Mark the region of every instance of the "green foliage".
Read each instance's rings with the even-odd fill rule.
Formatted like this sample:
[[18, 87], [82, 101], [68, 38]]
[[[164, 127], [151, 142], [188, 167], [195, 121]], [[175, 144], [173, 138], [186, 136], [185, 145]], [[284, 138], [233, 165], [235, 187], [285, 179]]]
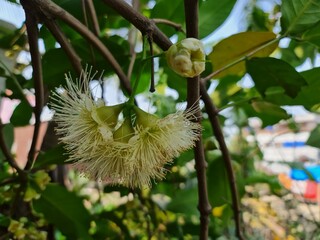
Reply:
[[88, 231], [90, 224], [90, 216], [88, 212], [84, 207], [81, 199], [77, 197], [75, 193], [70, 192], [63, 187], [58, 185], [50, 184], [46, 186], [45, 191], [41, 193], [41, 198], [35, 201], [34, 202], [34, 207], [37, 212], [44, 214], [45, 218], [51, 223], [58, 227], [68, 238], [75, 239], [91, 239]]
[[[266, 12], [260, 0], [252, 2], [241, 11], [247, 16], [241, 23], [241, 28], [248, 31], [236, 33], [213, 44], [206, 44], [205, 49], [208, 54], [206, 69], [201, 75], [210, 97], [216, 107], [215, 113], [219, 120], [232, 161], [232, 167], [240, 205], [240, 215], [247, 233], [246, 239], [261, 239], [248, 216], [266, 218], [261, 212], [251, 214], [255, 205], [245, 205], [263, 192], [259, 186], [267, 186], [270, 196], [282, 198], [286, 192], [279, 183], [277, 176], [265, 172], [258, 168], [264, 156], [256, 135], [267, 131], [264, 127], [275, 126], [280, 122], [296, 133], [302, 131], [301, 124], [295, 122], [284, 106], [302, 106], [311, 113], [318, 113], [320, 104], [320, 69], [318, 65], [320, 41], [320, 3], [315, 0], [283, 0], [280, 7], [272, 2], [272, 13]], [[4, 144], [0, 143], [0, 235], [5, 239], [46, 239], [52, 236], [56, 239], [198, 239], [201, 226], [199, 208], [197, 173], [195, 169], [194, 150], [190, 149], [177, 156], [165, 167], [167, 172], [165, 180], [152, 184], [152, 189], [131, 189], [111, 185], [109, 178], [94, 182], [78, 175], [73, 165], [67, 160], [71, 150], [61, 144], [53, 146], [58, 137], [52, 130], [39, 152], [37, 146], [33, 167], [25, 171], [17, 171], [3, 154]], [[156, 90], [154, 94], [149, 93], [151, 74], [151, 54], [149, 45], [142, 49], [142, 35], [130, 22], [125, 12], [124, 17], [111, 7], [113, 1], [53, 0], [63, 9], [67, 11], [96, 35], [98, 41], [108, 49], [126, 75], [131, 76], [129, 80], [132, 87], [138, 81], [135, 96], [138, 104], [146, 105], [158, 116], [162, 118], [178, 110], [184, 110], [185, 102], [193, 89], [187, 89], [187, 80], [172, 71], [167, 65], [164, 52], [157, 44], [157, 36], [153, 36]], [[4, 143], [15, 161], [15, 128], [30, 125], [34, 109], [26, 100], [26, 94], [36, 94], [34, 89], [35, 83], [29, 68], [32, 64], [25, 26], [18, 28], [6, 21], [0, 19], [0, 83], [1, 99], [20, 100], [8, 122], [0, 122]], [[208, 198], [212, 209], [209, 214], [209, 238], [214, 239], [235, 239], [235, 226], [229, 175], [218, 142], [220, 137], [214, 129], [208, 112], [213, 110], [201, 101], [202, 127], [201, 135], [204, 154], [208, 164], [206, 174]], [[72, 63], [72, 57], [46, 27], [46, 20], [39, 25], [43, 81], [45, 92], [44, 100], [46, 105], [48, 94], [65, 84], [65, 74], [71, 74], [74, 80], [78, 77]], [[155, 33], [154, 23], [165, 36], [175, 41], [184, 38], [186, 29], [184, 1], [161, 0], [157, 1], [141, 0], [136, 8], [145, 18], [154, 20], [144, 34]], [[49, 14], [50, 22], [54, 20], [83, 65], [91, 67], [94, 79], [119, 81], [111, 64], [84, 35], [64, 21]], [[199, 5], [199, 38], [218, 37], [214, 33], [230, 16], [234, 6], [242, 7], [235, 0], [200, 0]], [[305, 240], [309, 233], [298, 232], [302, 224], [299, 220], [289, 224], [278, 221], [277, 229], [283, 227], [289, 235]], [[113, 90], [109, 84], [104, 95], [108, 100], [122, 101], [129, 95], [120, 85]], [[320, 149], [320, 127], [316, 126], [305, 144]], [[278, 162], [293, 168], [305, 169], [301, 162], [283, 162], [280, 158]], [[263, 225], [274, 238], [289, 239], [289, 236], [277, 236], [268, 224]], [[251, 126], [252, 117], [261, 120], [261, 126]], [[47, 171], [52, 179], [52, 183], [47, 183], [43, 175]], [[64, 167], [68, 170], [66, 175], [58, 171]], [[92, 2], [95, 11], [90, 11], [88, 4]], [[309, 221], [305, 226], [320, 224]], [[284, 39], [289, 42], [287, 46], [280, 42]], [[58, 185], [53, 181], [59, 181], [65, 185]], [[100, 32], [92, 31], [99, 26]], [[38, 18], [44, 20], [47, 14]], [[71, 149], [73, 155], [79, 154]], [[20, 4], [15, 0], [10, 3]]]
[[[2, 126], [3, 135], [4, 137], [4, 141], [6, 145], [8, 148], [9, 149], [11, 148], [14, 141], [14, 129], [12, 124], [6, 124]], [[0, 159], [1, 157], [0, 163], [2, 162], [1, 160], [4, 160], [5, 155], [4, 157], [2, 150], [0, 153]]]
[[255, 86], [259, 92], [263, 97], [266, 96], [268, 90], [272, 90], [269, 88], [274, 88], [281, 87], [288, 96], [295, 98], [298, 94], [303, 86], [307, 85], [305, 79], [292, 67], [287, 63], [278, 59], [272, 58], [254, 58], [247, 61], [246, 67], [248, 72], [251, 76], [254, 82], [255, 82]]
[[30, 119], [32, 115], [32, 108], [29, 104], [29, 103], [24, 100], [15, 108], [15, 109], [10, 119], [10, 122], [15, 126], [24, 126], [29, 124]]
[[318, 126], [315, 128], [314, 128], [309, 137], [306, 143], [308, 145], [313, 147], [320, 148], [320, 127]]
[[299, 35], [304, 32], [308, 29], [313, 28], [315, 24], [319, 22], [318, 14], [320, 13], [320, 6], [317, 1], [309, 0], [294, 0], [292, 1], [283, 1], [281, 8], [282, 15], [281, 20], [282, 31], [284, 34], [295, 35]]

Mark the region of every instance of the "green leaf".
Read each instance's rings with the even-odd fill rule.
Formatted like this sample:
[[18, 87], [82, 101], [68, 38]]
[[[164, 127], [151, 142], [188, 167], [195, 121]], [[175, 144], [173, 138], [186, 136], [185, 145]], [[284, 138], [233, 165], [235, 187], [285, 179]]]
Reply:
[[[229, 75], [219, 80], [219, 82], [217, 86], [210, 96], [213, 100], [215, 104], [217, 107], [221, 107], [226, 105], [230, 103], [233, 99], [232, 100], [232, 96], [239, 94], [243, 92], [241, 87], [237, 84], [240, 79], [240, 77], [232, 75]], [[240, 98], [243, 100], [243, 97]]]
[[296, 67], [303, 64], [309, 58], [312, 62], [315, 57], [317, 50], [315, 46], [307, 42], [299, 41], [297, 41], [293, 39], [291, 39], [289, 46], [286, 48], [281, 48], [281, 59], [287, 62], [294, 67]]
[[314, 128], [310, 134], [310, 135], [306, 143], [308, 145], [313, 147], [320, 148], [320, 126], [316, 126], [318, 127]]
[[221, 155], [213, 159], [209, 159], [208, 162], [210, 162], [207, 171], [208, 196], [212, 207], [217, 207], [227, 203], [231, 203], [231, 195], [229, 183], [223, 159]]
[[281, 186], [276, 175], [270, 175], [260, 172], [255, 172], [255, 173], [245, 179], [246, 185], [250, 184], [253, 185], [257, 183], [264, 183], [268, 184], [272, 192], [276, 193], [280, 191], [282, 187]]
[[[11, 149], [12, 145], [14, 141], [14, 128], [12, 124], [6, 124], [2, 126], [3, 130], [2, 128], [4, 139], [4, 140], [8, 149]], [[3, 159], [6, 157], [4, 156], [2, 151], [0, 151], [0, 158]]]
[[[199, 37], [200, 39], [205, 37], [211, 33], [219, 27], [227, 18], [230, 14], [236, 2], [236, 0], [231, 0], [215, 1], [209, 0], [203, 1], [204, 0], [200, 1], [199, 10]], [[176, 1], [179, 2], [181, 1]]]
[[46, 151], [47, 152], [40, 152], [38, 155], [34, 165], [34, 168], [42, 168], [50, 165], [57, 164], [64, 164], [68, 157], [66, 154], [62, 145], [59, 145], [55, 147]]
[[196, 207], [197, 206], [198, 198], [197, 189], [195, 188], [191, 188], [187, 189], [182, 189], [178, 190], [175, 192], [175, 196], [172, 196], [172, 200], [171, 201], [167, 206], [167, 210], [177, 213], [184, 213], [188, 215], [199, 215], [199, 213]]
[[45, 53], [42, 58], [43, 70], [43, 75], [44, 83], [50, 88], [48, 89], [53, 89], [56, 87], [58, 87], [64, 83], [65, 83], [65, 74], [69, 72], [73, 69], [71, 64], [68, 58], [63, 50], [59, 48], [60, 49], [51, 49], [45, 52]]
[[318, 0], [282, 0], [281, 11], [282, 15], [281, 20], [282, 33], [287, 34], [293, 35], [297, 35], [300, 33], [304, 32], [309, 29], [313, 26], [320, 21], [320, 4]]
[[248, 103], [246, 104], [241, 105], [241, 107], [237, 107], [235, 108], [239, 111], [243, 111], [245, 114], [245, 116], [244, 116], [246, 120], [251, 117], [257, 117], [261, 119], [262, 121], [262, 128], [264, 128], [264, 127], [278, 123], [281, 120], [290, 118], [289, 117], [289, 115], [275, 114], [271, 111], [271, 113], [266, 111], [267, 112], [257, 112], [253, 107], [251, 104]]
[[289, 116], [286, 111], [279, 106], [266, 101], [259, 100], [255, 100], [251, 102], [251, 104], [254, 110], [259, 113], [273, 116], [281, 118], [281, 119], [285, 119], [289, 118]]
[[313, 27], [307, 30], [302, 36], [302, 40], [307, 41], [315, 45], [319, 48], [320, 46], [320, 22]]
[[300, 75], [306, 80], [307, 84], [307, 85], [303, 86], [297, 96], [293, 99], [289, 96], [285, 95], [283, 89], [282, 89], [277, 92], [270, 92], [266, 94], [265, 100], [280, 105], [303, 105], [306, 109], [310, 110], [314, 106], [320, 103], [320, 97], [319, 93], [320, 85], [319, 77], [320, 73], [320, 68], [314, 68], [306, 71], [300, 72]]
[[32, 108], [29, 104], [29, 103], [24, 100], [23, 99], [15, 109], [10, 119], [10, 122], [15, 126], [24, 126], [28, 125], [32, 116], [32, 112], [33, 112]]
[[65, 188], [59, 185], [53, 184], [49, 184], [43, 192], [42, 191], [41, 197], [33, 202], [33, 205], [36, 211], [43, 214], [48, 221], [53, 224], [65, 235], [70, 239], [92, 239], [89, 234], [88, 231], [90, 227], [90, 216], [88, 212], [84, 206], [81, 199], [74, 193], [69, 191]]
[[[213, 72], [217, 71], [221, 69], [229, 64], [246, 56], [260, 47], [276, 39], [276, 35], [271, 32], [243, 32], [231, 36], [221, 41], [216, 45], [214, 46], [212, 51], [208, 56], [213, 66]], [[245, 72], [245, 63], [246, 62], [242, 61], [216, 75], [215, 78], [221, 78], [227, 75], [243, 75]], [[277, 47], [278, 43], [277, 42], [266, 46], [249, 57], [265, 57], [270, 55]]]
[[[183, 1], [158, 0], [160, 1], [156, 1], [156, 5], [153, 8], [151, 12], [151, 18], [157, 18], [169, 20], [175, 23], [183, 25], [185, 17], [184, 12], [184, 5]], [[165, 24], [159, 24], [158, 26], [167, 36], [171, 36], [175, 33], [177, 32], [174, 28]]]
[[266, 95], [266, 91], [270, 88], [275, 87], [282, 87], [287, 95], [291, 97], [291, 98], [295, 98], [301, 90], [301, 88], [307, 84], [306, 80], [289, 64], [281, 60], [273, 58], [253, 58], [253, 59], [246, 61], [247, 70], [250, 75], [255, 83], [256, 88], [263, 97], [267, 96]]

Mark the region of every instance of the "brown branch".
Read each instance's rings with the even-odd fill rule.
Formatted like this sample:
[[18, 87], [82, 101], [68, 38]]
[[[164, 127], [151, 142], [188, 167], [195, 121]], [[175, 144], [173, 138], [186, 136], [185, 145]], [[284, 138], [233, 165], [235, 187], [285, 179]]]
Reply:
[[116, 11], [124, 18], [126, 19], [136, 27], [136, 28], [140, 30], [143, 35], [147, 35], [147, 32], [152, 31], [153, 38], [154, 42], [158, 44], [159, 47], [165, 50], [167, 50], [172, 44], [170, 40], [158, 29], [154, 22], [142, 15], [137, 11], [134, 9], [124, 1], [122, 0], [101, 0], [104, 2]]
[[[134, 27], [130, 29], [128, 35], [128, 41], [130, 48], [130, 53], [131, 57], [127, 73], [128, 78], [131, 79], [133, 69], [136, 59], [135, 45], [136, 46], [137, 31]], [[133, 0], [132, 3], [132, 5], [133, 9], [137, 11], [138, 10], [140, 5], [140, 1], [138, 0]]]
[[236, 235], [238, 239], [242, 240], [241, 228], [240, 211], [237, 188], [234, 173], [233, 171], [231, 158], [226, 144], [224, 138], [222, 130], [220, 126], [219, 120], [217, 116], [218, 110], [213, 103], [210, 97], [207, 92], [204, 81], [201, 81], [200, 84], [201, 97], [204, 102], [206, 110], [215, 136], [219, 144], [220, 149], [223, 158], [229, 181], [232, 199], [232, 208], [233, 206], [234, 219], [236, 227]]
[[92, 0], [85, 0], [85, 4], [87, 8], [91, 19], [90, 20], [92, 21], [93, 31], [96, 36], [99, 36], [100, 32], [100, 29], [98, 20], [97, 15], [95, 10], [94, 5]]
[[65, 35], [64, 34], [61, 30], [57, 23], [55, 21], [46, 19], [44, 22], [44, 24], [49, 30], [65, 52], [71, 63], [73, 67], [76, 71], [78, 75], [80, 75], [82, 71], [81, 59], [80, 58], [77, 54]]
[[35, 105], [34, 110], [35, 120], [33, 136], [31, 146], [28, 155], [28, 160], [25, 169], [28, 170], [32, 167], [35, 159], [36, 149], [36, 145], [39, 137], [41, 121], [40, 117], [41, 115], [44, 104], [44, 93], [42, 73], [42, 69], [41, 58], [39, 50], [38, 41], [39, 32], [37, 26], [38, 22], [36, 18], [33, 14], [29, 4], [24, 0], [22, 0], [21, 3], [24, 8], [26, 16], [26, 26], [30, 51], [32, 68], [33, 70], [32, 74], [34, 83], [35, 95]]
[[122, 85], [125, 90], [129, 93], [131, 93], [131, 89], [130, 82], [117, 61], [109, 50], [92, 32], [77, 19], [70, 14], [59, 6], [53, 2], [48, 0], [29, 0], [28, 5], [32, 7], [36, 11], [35, 14], [43, 19], [47, 18], [49, 19], [53, 19], [57, 18], [61, 20], [67, 24], [80, 34], [85, 38], [91, 42], [93, 46], [99, 50], [102, 55], [107, 61], [111, 66], [119, 78]]
[[151, 20], [156, 24], [164, 24], [172, 27], [177, 31], [181, 31], [179, 32], [185, 33], [184, 29], [183, 31], [182, 25], [171, 21], [166, 19], [154, 18]]
[[[200, 214], [200, 239], [203, 240], [208, 239], [209, 224], [210, 220], [211, 206], [208, 198], [206, 173], [207, 163], [205, 159], [204, 148], [202, 143], [202, 139], [198, 140], [194, 149], [195, 159], [195, 166], [197, 174], [198, 184], [198, 207]], [[184, 0], [186, 28], [187, 37], [191, 38], [198, 38], [198, 0]], [[197, 109], [197, 121], [201, 124], [201, 113], [199, 105], [200, 91], [200, 77], [198, 76], [196, 77], [187, 79], [187, 96], [188, 108], [192, 107], [196, 105]]]
[[147, 40], [149, 44], [151, 59], [151, 74], [150, 87], [149, 91], [152, 93], [155, 92], [155, 87], [154, 70], [154, 60], [153, 55], [154, 57], [153, 45], [152, 32], [149, 32], [151, 33], [147, 35]]
[[[82, 10], [84, 18], [84, 23], [87, 28], [90, 29], [88, 20], [87, 15], [87, 7], [86, 0], [81, 0]], [[95, 68], [96, 65], [96, 61], [93, 47], [91, 43], [87, 40], [89, 45], [89, 49], [92, 60], [92, 63]], [[95, 33], [94, 32], [95, 36], [99, 36]]]

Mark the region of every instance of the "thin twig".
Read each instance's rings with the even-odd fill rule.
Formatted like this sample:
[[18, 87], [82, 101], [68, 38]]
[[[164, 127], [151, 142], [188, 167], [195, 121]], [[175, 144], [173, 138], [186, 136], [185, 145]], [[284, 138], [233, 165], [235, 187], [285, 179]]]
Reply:
[[0, 183], [0, 187], [10, 185], [10, 184], [18, 182], [18, 178], [14, 177], [16, 178], [10, 177], [12, 178], [8, 178], [4, 180], [1, 182]]
[[154, 21], [155, 24], [164, 24], [172, 27], [177, 31], [181, 31], [179, 32], [185, 33], [184, 29], [183, 31], [182, 25], [171, 21], [166, 19], [154, 18], [151, 20]]
[[100, 32], [100, 28], [97, 15], [95, 9], [94, 5], [92, 0], [85, 0], [85, 3], [90, 16], [90, 20], [92, 21], [93, 31], [96, 36], [99, 36]]
[[[130, 53], [131, 57], [129, 65], [127, 72], [128, 79], [131, 79], [133, 69], [136, 59], [136, 54], [137, 56], [135, 49], [136, 46], [137, 32], [136, 28], [132, 27], [129, 31], [128, 36], [128, 41], [130, 48]], [[140, 1], [138, 0], [133, 0], [132, 3], [132, 8], [137, 11], [138, 11], [140, 5]]]
[[109, 50], [92, 32], [77, 19], [70, 14], [62, 8], [53, 2], [48, 0], [29, 0], [27, 4], [34, 8], [34, 11], [37, 11], [39, 16], [41, 16], [44, 18], [57, 18], [61, 20], [67, 24], [84, 37], [92, 43], [92, 45], [96, 47], [111, 66], [119, 78], [122, 85], [125, 90], [130, 94], [132, 90], [131, 89], [130, 82], [117, 61]]
[[[194, 149], [195, 159], [195, 166], [197, 174], [198, 184], [198, 207], [200, 214], [200, 239], [204, 240], [208, 239], [209, 224], [210, 220], [211, 206], [208, 198], [206, 173], [207, 163], [205, 159], [204, 149], [201, 137], [200, 140], [196, 142], [196, 145]], [[198, 38], [198, 0], [184, 0], [185, 13], [186, 31], [187, 37]], [[187, 98], [188, 108], [196, 105], [197, 109], [197, 122], [201, 123], [201, 113], [199, 105], [200, 91], [200, 76], [195, 76], [197, 77], [187, 79]]]
[[[84, 23], [87, 28], [90, 29], [90, 28], [87, 16], [87, 7], [86, 0], [82, 0], [81, 2], [83, 15], [84, 17]], [[88, 41], [89, 49], [92, 60], [93, 65], [95, 68], [96, 64], [96, 61], [93, 47], [91, 43], [87, 40]], [[96, 36], [98, 35], [94, 33]]]
[[153, 45], [152, 32], [150, 32], [149, 34], [148, 32], [147, 39], [149, 44], [151, 59], [150, 58], [151, 62], [151, 74], [150, 87], [149, 91], [152, 93], [155, 92], [155, 87], [154, 70], [154, 59], [153, 54], [154, 56]]
[[239, 239], [243, 239], [242, 236], [241, 231], [240, 208], [239, 206], [238, 193], [234, 173], [232, 166], [231, 158], [226, 144], [224, 138], [222, 130], [220, 126], [219, 120], [217, 116], [218, 110], [213, 103], [210, 97], [207, 92], [204, 81], [201, 81], [200, 84], [201, 97], [204, 102], [207, 114], [208, 114], [210, 122], [216, 138], [219, 144], [220, 149], [223, 158], [229, 181], [232, 199], [232, 204], [236, 229], [236, 234]]
[[28, 160], [24, 169], [28, 170], [32, 167], [35, 159], [36, 149], [36, 145], [38, 141], [40, 130], [41, 120], [40, 118], [44, 104], [44, 93], [42, 73], [42, 69], [41, 58], [38, 45], [38, 39], [39, 33], [37, 25], [38, 23], [36, 18], [30, 10], [28, 3], [24, 0], [22, 0], [21, 3], [24, 8], [26, 16], [26, 26], [28, 38], [28, 41], [30, 49], [31, 61], [33, 71], [32, 74], [34, 83], [35, 93], [35, 103], [34, 112], [35, 120], [33, 136], [31, 146], [28, 155]]
[[45, 20], [44, 23], [45, 25], [49, 30], [65, 52], [69, 59], [73, 67], [76, 71], [78, 75], [80, 75], [82, 70], [81, 60], [70, 43], [65, 35], [61, 30], [57, 23], [55, 21], [51, 20]]

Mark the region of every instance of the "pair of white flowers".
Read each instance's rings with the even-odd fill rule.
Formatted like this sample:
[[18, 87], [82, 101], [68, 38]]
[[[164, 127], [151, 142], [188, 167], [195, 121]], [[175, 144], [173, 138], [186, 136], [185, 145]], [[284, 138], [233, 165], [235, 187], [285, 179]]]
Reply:
[[[78, 81], [73, 82], [70, 76], [66, 78], [66, 88], [60, 93], [54, 92], [52, 107], [55, 111], [55, 119], [58, 125], [57, 131], [61, 136], [60, 140], [64, 143], [70, 155], [70, 159], [83, 174], [91, 179], [104, 181], [114, 184], [118, 184], [133, 188], [137, 187], [142, 188], [152, 186], [152, 180], [162, 180], [167, 172], [165, 165], [169, 163], [182, 152], [194, 146], [195, 141], [199, 138], [201, 127], [199, 123], [194, 122], [196, 110], [193, 108], [171, 114], [161, 119], [156, 116], [143, 111], [129, 102], [113, 106], [105, 106], [104, 101], [100, 99], [94, 101], [89, 88], [90, 73], [84, 72]], [[202, 44], [199, 40], [190, 38], [173, 45], [166, 53], [167, 60], [170, 67], [179, 74], [186, 77], [192, 77], [198, 75], [204, 70], [205, 62], [205, 55]], [[122, 111], [123, 119], [120, 124], [119, 116]]]
[[[107, 182], [113, 184], [118, 184], [133, 188], [137, 187], [142, 188], [151, 186], [153, 180], [162, 180], [167, 172], [165, 165], [169, 163], [182, 152], [194, 146], [194, 142], [198, 139], [201, 125], [192, 121], [194, 119], [195, 109], [189, 109], [185, 111], [179, 111], [162, 118], [145, 112], [136, 106], [125, 103], [113, 106], [105, 106], [101, 98], [94, 102], [89, 89], [89, 79], [85, 72], [77, 81], [73, 82], [70, 76], [66, 78], [66, 86], [63, 91], [53, 93], [52, 107], [55, 111], [55, 119], [58, 125], [57, 131], [70, 154], [69, 158], [74, 164], [78, 170], [90, 179]], [[118, 117], [122, 111], [124, 118], [120, 124]]]

